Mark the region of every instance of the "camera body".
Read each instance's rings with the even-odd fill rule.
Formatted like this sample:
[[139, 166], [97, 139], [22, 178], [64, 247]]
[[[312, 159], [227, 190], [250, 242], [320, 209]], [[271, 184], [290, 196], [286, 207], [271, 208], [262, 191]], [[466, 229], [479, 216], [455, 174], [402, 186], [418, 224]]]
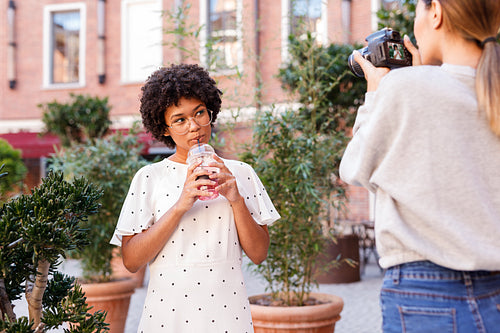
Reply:
[[[376, 67], [387, 67], [391, 69], [408, 66], [412, 66], [412, 56], [405, 46], [399, 32], [388, 28], [384, 28], [369, 35], [366, 39], [368, 46], [358, 50], [364, 58], [371, 62]], [[354, 54], [351, 54], [348, 59], [348, 65], [351, 71], [358, 77], [364, 77], [364, 73], [361, 67], [354, 59]]]

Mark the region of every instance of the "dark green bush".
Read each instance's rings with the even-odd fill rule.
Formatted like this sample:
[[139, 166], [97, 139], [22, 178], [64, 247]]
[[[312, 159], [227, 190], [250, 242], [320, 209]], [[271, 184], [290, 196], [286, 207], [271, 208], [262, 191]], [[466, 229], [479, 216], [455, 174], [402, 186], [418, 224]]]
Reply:
[[111, 108], [108, 104], [108, 98], [91, 97], [87, 95], [77, 95], [70, 93], [71, 101], [68, 103], [60, 103], [56, 101], [38, 105], [43, 111], [43, 115], [42, 120], [45, 125], [45, 133], [51, 133], [58, 136], [63, 146], [67, 147], [74, 143], [82, 143], [90, 139], [103, 137], [108, 131], [111, 124], [109, 117], [109, 113]]
[[318, 131], [327, 134], [352, 125], [354, 121], [356, 108], [362, 104], [366, 85], [365, 81], [354, 76], [348, 68], [347, 59], [354, 49], [362, 48], [362, 45], [353, 45], [332, 44], [324, 46], [319, 45], [309, 32], [304, 39], [298, 39], [292, 35], [289, 39], [291, 61], [279, 71], [278, 78], [282, 80], [283, 88], [295, 96], [302, 105], [300, 113], [314, 122]]
[[382, 8], [377, 12], [377, 16], [379, 20], [378, 24], [379, 28], [389, 27], [400, 32], [401, 36], [408, 35], [413, 41], [414, 39], [413, 26], [415, 17], [416, 1], [414, 0], [402, 0], [401, 4], [392, 9], [386, 9]]

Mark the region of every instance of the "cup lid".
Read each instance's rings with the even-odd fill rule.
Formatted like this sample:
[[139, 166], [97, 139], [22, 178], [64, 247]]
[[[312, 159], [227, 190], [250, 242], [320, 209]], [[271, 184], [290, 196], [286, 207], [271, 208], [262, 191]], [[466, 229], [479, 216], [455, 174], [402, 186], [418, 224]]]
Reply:
[[196, 154], [201, 154], [205, 153], [206, 154], [211, 154], [215, 153], [214, 149], [211, 146], [207, 144], [194, 144], [190, 149], [188, 153], [188, 157], [189, 156]]
[[207, 144], [196, 144], [192, 146], [188, 152], [187, 159], [188, 164], [191, 164], [191, 161], [196, 159], [197, 157], [206, 156], [210, 156], [215, 153], [214, 148]]

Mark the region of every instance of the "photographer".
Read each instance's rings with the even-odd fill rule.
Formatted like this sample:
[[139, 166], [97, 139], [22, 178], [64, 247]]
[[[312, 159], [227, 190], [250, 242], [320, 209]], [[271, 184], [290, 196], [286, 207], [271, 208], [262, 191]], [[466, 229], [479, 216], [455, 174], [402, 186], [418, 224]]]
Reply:
[[387, 269], [381, 292], [381, 303], [384, 332], [497, 332], [500, 326], [500, 49], [495, 37], [500, 28], [500, 0], [418, 0], [414, 28], [418, 51], [405, 36], [405, 45], [413, 57], [413, 66], [392, 70], [374, 66], [357, 52], [354, 57], [363, 69], [368, 85], [364, 106], [359, 108], [352, 138], [343, 157], [340, 169], [341, 178], [351, 184], [363, 186], [376, 194], [375, 231], [381, 266]]

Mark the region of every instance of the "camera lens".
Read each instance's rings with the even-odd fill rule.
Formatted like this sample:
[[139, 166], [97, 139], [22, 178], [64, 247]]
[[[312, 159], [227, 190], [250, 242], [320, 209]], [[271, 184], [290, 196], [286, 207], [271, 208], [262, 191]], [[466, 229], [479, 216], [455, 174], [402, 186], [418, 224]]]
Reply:
[[348, 65], [352, 73], [361, 78], [365, 76], [363, 71], [361, 67], [354, 59], [354, 54], [352, 53], [348, 58]]

